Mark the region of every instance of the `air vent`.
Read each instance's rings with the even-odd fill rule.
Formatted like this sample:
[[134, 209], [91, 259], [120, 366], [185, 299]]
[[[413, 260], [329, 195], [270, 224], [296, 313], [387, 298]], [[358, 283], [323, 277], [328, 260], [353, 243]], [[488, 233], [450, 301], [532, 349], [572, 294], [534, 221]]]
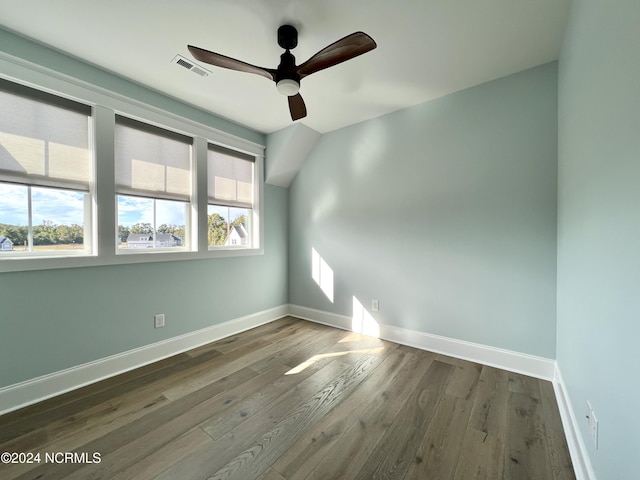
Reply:
[[180, 55], [176, 55], [172, 60], [172, 62], [185, 68], [199, 75], [204, 77], [209, 75], [210, 73], [209, 71], [196, 65], [184, 57]]

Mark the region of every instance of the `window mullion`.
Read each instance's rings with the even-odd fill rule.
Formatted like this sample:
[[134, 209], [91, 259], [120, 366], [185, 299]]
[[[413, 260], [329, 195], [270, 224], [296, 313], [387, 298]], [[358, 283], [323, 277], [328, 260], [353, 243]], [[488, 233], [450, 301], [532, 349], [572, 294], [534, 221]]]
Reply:
[[157, 200], [153, 198], [153, 221], [152, 230], [153, 246], [156, 247], [157, 245]]
[[32, 216], [33, 218], [32, 211], [32, 187], [29, 185], [27, 188], [28, 193], [27, 197], [28, 205], [28, 237], [27, 244], [28, 244], [27, 248], [29, 252], [33, 251], [33, 225]]
[[200, 251], [207, 251], [208, 247], [208, 230], [209, 232], [207, 204], [208, 203], [207, 182], [207, 141], [199, 136], [194, 139], [194, 166], [195, 172], [194, 191], [193, 196], [195, 200], [196, 214], [191, 231], [196, 244], [194, 248]]
[[117, 245], [116, 210], [114, 177], [114, 139], [115, 117], [114, 111], [97, 105], [94, 109], [94, 121], [95, 177], [96, 219], [95, 223], [99, 227], [93, 232], [96, 234], [97, 252], [101, 257], [110, 258], [115, 256]]

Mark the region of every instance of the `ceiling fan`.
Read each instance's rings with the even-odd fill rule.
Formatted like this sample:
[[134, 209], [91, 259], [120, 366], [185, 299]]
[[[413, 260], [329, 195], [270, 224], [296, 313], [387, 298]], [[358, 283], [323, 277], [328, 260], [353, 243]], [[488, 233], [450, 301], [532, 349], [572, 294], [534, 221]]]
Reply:
[[260, 75], [276, 82], [278, 91], [282, 94], [288, 96], [289, 110], [293, 121], [303, 118], [307, 115], [306, 107], [303, 99], [299, 92], [301, 79], [311, 74], [351, 59], [376, 48], [376, 43], [370, 36], [362, 32], [357, 32], [344, 37], [319, 51], [305, 62], [299, 65], [295, 65], [295, 57], [290, 51], [298, 45], [298, 33], [295, 27], [288, 25], [283, 25], [278, 28], [277, 34], [278, 44], [286, 51], [282, 54], [280, 63], [276, 69], [265, 68], [249, 64], [242, 61], [190, 45], [188, 47], [193, 57], [200, 61], [216, 66], [233, 70]]

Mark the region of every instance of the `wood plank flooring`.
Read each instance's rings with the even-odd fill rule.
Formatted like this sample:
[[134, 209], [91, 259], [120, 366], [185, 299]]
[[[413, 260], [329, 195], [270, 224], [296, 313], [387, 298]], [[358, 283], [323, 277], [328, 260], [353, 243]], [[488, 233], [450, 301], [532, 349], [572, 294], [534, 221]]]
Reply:
[[545, 381], [288, 317], [277, 321], [5, 415], [0, 417], [0, 452], [27, 452], [40, 455], [38, 462], [0, 464], [0, 479], [155, 479], [248, 480], [407, 479], [464, 480], [575, 479], [551, 383]]

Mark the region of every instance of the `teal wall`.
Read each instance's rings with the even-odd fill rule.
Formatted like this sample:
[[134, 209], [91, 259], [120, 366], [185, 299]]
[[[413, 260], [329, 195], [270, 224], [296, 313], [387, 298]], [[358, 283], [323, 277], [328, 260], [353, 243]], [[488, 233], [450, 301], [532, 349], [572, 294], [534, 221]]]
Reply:
[[[557, 360], [596, 475], [600, 479], [623, 480], [640, 478], [640, 417], [638, 410], [640, 383], [638, 344], [640, 333], [640, 58], [640, 2], [633, 0], [606, 2], [595, 0], [574, 0], [560, 61], [559, 82], [559, 159]], [[586, 400], [591, 403], [599, 423], [599, 447], [597, 451], [587, 431], [584, 415]]]
[[[35, 271], [0, 274], [0, 387], [119, 353], [287, 303], [287, 212], [288, 190], [266, 184], [264, 194], [264, 254], [251, 256]], [[32, 44], [0, 30], [0, 43], [4, 51], [44, 65], [169, 111], [258, 143], [265, 143], [264, 135], [215, 117], [37, 45]], [[153, 314], [166, 313], [166, 327], [153, 329]]]
[[[323, 135], [289, 189], [289, 301], [294, 304], [350, 316], [354, 297], [370, 311], [372, 298], [380, 301], [380, 312], [370, 312], [381, 323], [546, 357], [555, 358], [556, 300], [557, 67], [554, 62], [391, 114]], [[328, 300], [311, 278], [311, 248], [315, 248], [334, 272], [334, 302]]]

